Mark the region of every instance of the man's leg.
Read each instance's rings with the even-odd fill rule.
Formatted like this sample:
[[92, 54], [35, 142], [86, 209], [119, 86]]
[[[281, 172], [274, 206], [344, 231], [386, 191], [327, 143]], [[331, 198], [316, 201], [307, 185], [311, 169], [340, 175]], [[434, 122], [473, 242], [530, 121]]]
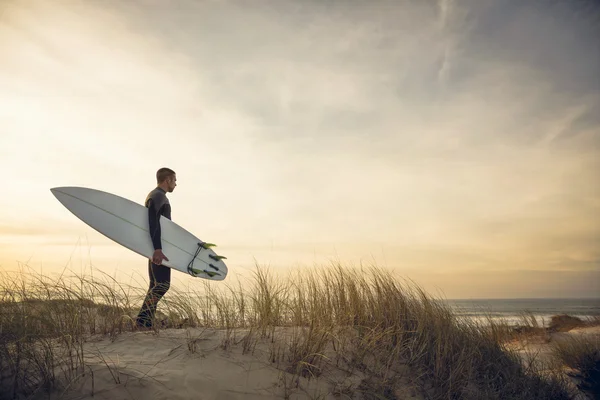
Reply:
[[149, 288], [147, 294], [136, 321], [138, 326], [151, 327], [154, 319], [158, 302], [168, 290], [170, 286], [171, 268], [160, 265], [157, 265], [148, 261], [148, 270], [150, 281]]
[[150, 309], [152, 321], [154, 320], [158, 302], [166, 293], [170, 287], [171, 272], [171, 268], [162, 265], [158, 265], [151, 263], [151, 269], [154, 276], [155, 285], [152, 291], [153, 295], [152, 300], [150, 303]]

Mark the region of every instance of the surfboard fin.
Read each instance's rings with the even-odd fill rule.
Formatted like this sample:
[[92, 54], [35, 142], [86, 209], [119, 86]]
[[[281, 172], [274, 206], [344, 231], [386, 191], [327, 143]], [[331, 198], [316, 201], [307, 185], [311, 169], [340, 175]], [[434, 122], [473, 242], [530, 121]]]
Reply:
[[204, 270], [200, 270], [191, 268], [192, 272], [197, 275], [201, 273], [206, 273], [208, 276], [213, 277], [221, 274], [219, 274], [215, 272]]
[[208, 249], [214, 247], [216, 247], [216, 244], [203, 242], [204, 243], [199, 243], [200, 247], [205, 248], [203, 249]]
[[214, 260], [217, 261], [223, 260], [224, 259], [228, 259], [224, 256], [210, 254], [209, 257]]

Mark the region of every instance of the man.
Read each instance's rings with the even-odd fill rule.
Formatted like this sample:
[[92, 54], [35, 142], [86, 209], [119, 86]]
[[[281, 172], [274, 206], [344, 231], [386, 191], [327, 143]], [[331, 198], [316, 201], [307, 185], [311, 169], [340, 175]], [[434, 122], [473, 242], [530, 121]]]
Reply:
[[146, 198], [145, 205], [148, 209], [149, 231], [154, 250], [152, 260], [148, 260], [148, 271], [150, 283], [146, 297], [137, 317], [136, 324], [138, 328], [151, 328], [155, 315], [158, 302], [166, 293], [170, 286], [171, 268], [161, 265], [162, 261], [169, 259], [162, 253], [160, 215], [171, 220], [171, 209], [169, 201], [166, 195], [167, 192], [172, 193], [176, 185], [176, 175], [174, 171], [168, 168], [161, 168], [156, 172], [157, 187], [150, 192]]

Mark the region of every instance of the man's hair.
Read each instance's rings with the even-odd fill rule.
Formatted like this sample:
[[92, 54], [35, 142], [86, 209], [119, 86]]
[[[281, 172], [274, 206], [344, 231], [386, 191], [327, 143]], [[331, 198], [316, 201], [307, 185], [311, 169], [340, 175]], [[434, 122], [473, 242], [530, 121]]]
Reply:
[[175, 172], [171, 169], [165, 167], [161, 168], [156, 172], [156, 177], [158, 185], [159, 184], [166, 180], [169, 176], [175, 175]]

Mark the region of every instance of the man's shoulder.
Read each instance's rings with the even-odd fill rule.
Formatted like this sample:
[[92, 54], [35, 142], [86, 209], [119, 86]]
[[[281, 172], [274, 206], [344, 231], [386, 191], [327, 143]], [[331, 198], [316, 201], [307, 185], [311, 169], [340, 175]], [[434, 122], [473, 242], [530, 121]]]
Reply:
[[165, 191], [158, 187], [156, 187], [149, 192], [148, 196], [150, 197], [150, 196], [154, 197], [155, 196], [167, 198]]
[[149, 192], [146, 198], [146, 203], [150, 200], [151, 200], [156, 204], [160, 206], [165, 203], [169, 203], [168, 197], [167, 197], [165, 192], [159, 188], [157, 188], [159, 187], [155, 188]]

